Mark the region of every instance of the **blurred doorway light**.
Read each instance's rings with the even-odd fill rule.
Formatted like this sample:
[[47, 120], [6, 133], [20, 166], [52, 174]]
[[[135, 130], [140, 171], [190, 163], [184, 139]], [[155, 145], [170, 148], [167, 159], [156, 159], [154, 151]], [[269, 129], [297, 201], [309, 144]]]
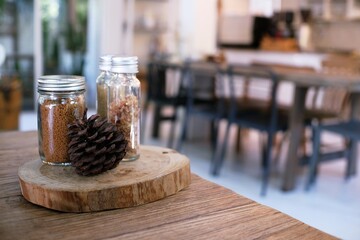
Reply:
[[41, 3], [42, 11], [42, 18], [49, 19], [55, 19], [57, 18], [59, 14], [59, 10], [60, 6], [59, 5], [59, 1], [57, 0], [42, 0], [42, 5]]

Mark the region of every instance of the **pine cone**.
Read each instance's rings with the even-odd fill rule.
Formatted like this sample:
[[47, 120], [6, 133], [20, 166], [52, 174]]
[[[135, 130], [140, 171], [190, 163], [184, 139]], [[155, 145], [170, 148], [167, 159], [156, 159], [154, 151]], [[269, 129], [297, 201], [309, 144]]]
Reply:
[[116, 126], [110, 123], [105, 119], [101, 119], [99, 115], [92, 115], [88, 120], [86, 117], [86, 110], [83, 117], [84, 118], [75, 120], [73, 124], [68, 125], [68, 135], [70, 139], [68, 146], [68, 152], [71, 163], [75, 168], [76, 173], [80, 175], [87, 176], [96, 175], [116, 167], [126, 154], [127, 141], [125, 139], [123, 134], [117, 130]]

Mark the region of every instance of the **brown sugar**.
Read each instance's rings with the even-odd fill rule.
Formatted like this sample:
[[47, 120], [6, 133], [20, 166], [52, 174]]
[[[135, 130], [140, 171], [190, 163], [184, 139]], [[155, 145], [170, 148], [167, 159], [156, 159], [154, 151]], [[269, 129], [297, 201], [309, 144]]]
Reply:
[[85, 109], [85, 100], [83, 95], [79, 95], [79, 96], [68, 98], [45, 99], [39, 106], [39, 112], [41, 119], [39, 126], [40, 148], [40, 154], [43, 162], [58, 164], [56, 163], [70, 163], [67, 151], [69, 139], [67, 135], [68, 131], [68, 124], [72, 123], [74, 120], [83, 116]]
[[102, 117], [106, 118], [107, 116], [107, 85], [105, 84], [98, 84], [97, 87], [97, 113]]

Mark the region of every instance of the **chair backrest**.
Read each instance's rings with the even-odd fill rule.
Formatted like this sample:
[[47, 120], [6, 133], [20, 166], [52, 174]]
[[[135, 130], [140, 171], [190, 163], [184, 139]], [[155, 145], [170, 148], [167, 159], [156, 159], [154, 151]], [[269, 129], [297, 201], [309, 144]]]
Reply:
[[[248, 116], [249, 114], [260, 117], [264, 114], [271, 117], [270, 118], [265, 127], [270, 131], [275, 131], [275, 127], [277, 123], [278, 113], [277, 95], [278, 87], [278, 82], [275, 74], [269, 69], [265, 67], [250, 66], [232, 65], [234, 66], [229, 66], [228, 70], [230, 93], [230, 118], [236, 118], [238, 112], [242, 112], [246, 111]], [[257, 78], [266, 79], [272, 85], [269, 87], [267, 87], [269, 91], [269, 99], [266, 101], [257, 101], [254, 99], [248, 99], [247, 96], [240, 96], [236, 95], [236, 88], [234, 84], [234, 76], [244, 77], [243, 79], [253, 78]], [[252, 106], [249, 108], [250, 104]]]
[[350, 94], [347, 90], [340, 88], [323, 87], [321, 88], [313, 88], [308, 91], [306, 106], [306, 109], [311, 110], [319, 111], [333, 115], [340, 119], [346, 119], [349, 117], [350, 105]]
[[[350, 94], [347, 90], [340, 88], [322, 87], [324, 88], [316, 88], [312, 89], [312, 94], [309, 99], [307, 103], [307, 108], [313, 110], [319, 110], [336, 115], [341, 119], [346, 119], [349, 117], [350, 105]], [[360, 73], [360, 61], [358, 57], [351, 57], [339, 55], [330, 55], [325, 58], [322, 63], [322, 72], [331, 74], [331, 73], [343, 75], [352, 75]]]
[[205, 62], [194, 62], [192, 63], [187, 63], [185, 69], [185, 81], [184, 83], [187, 90], [187, 94], [190, 101], [197, 100], [210, 101], [215, 100], [218, 96], [217, 97], [218, 77], [218, 65], [213, 63]]
[[164, 98], [166, 97], [165, 93], [165, 89], [166, 85], [165, 86], [166, 80], [166, 69], [164, 65], [160, 63], [155, 62], [151, 62], [148, 64], [147, 75], [147, 96], [148, 100], [152, 100]]
[[275, 76], [270, 69], [262, 66], [234, 65], [230, 65], [228, 69], [228, 77], [227, 89], [226, 93], [231, 97], [245, 99], [249, 99], [265, 100], [269, 101], [269, 107], [273, 91], [277, 85], [277, 81], [275, 81]]
[[178, 65], [173, 65], [165, 62], [161, 62], [153, 61], [148, 64], [147, 73], [147, 96], [148, 100], [162, 100], [170, 98], [175, 97], [179, 94], [179, 89], [181, 85], [180, 83], [182, 76], [183, 68]]

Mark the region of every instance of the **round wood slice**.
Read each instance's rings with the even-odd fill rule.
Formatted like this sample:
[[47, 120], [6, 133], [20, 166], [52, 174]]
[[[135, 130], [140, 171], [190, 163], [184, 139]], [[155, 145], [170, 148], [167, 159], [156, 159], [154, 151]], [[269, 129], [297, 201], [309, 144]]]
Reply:
[[129, 207], [140, 205], [155, 201], [176, 193], [189, 185], [191, 181], [190, 164], [189, 159], [173, 150], [164, 148], [148, 146], [142, 146], [139, 160], [131, 162], [120, 162], [117, 168], [95, 176], [89, 177], [80, 176], [76, 174], [73, 167], [52, 166], [43, 164], [40, 160], [31, 161], [26, 163], [19, 168], [18, 172], [22, 195], [30, 202], [52, 209], [67, 212], [87, 212]]

